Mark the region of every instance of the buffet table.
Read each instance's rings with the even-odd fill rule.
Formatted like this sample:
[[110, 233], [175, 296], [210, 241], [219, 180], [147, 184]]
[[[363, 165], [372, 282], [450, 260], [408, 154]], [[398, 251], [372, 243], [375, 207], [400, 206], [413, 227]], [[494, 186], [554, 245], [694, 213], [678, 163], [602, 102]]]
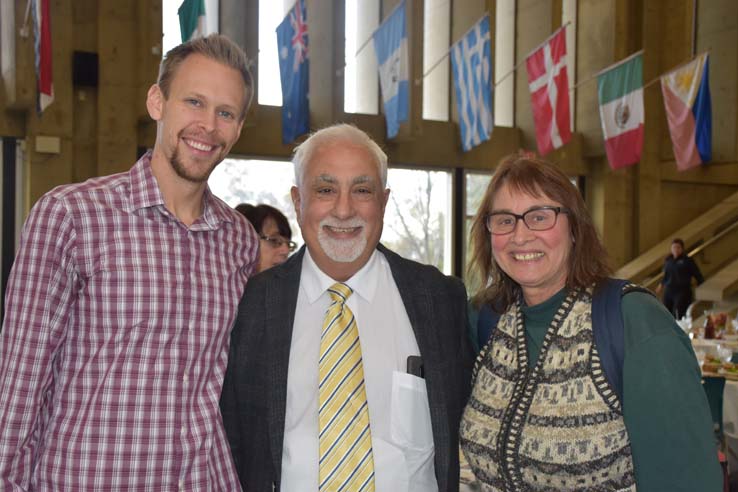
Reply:
[[738, 340], [712, 339], [692, 339], [692, 344], [701, 367], [703, 388], [707, 398], [716, 432], [719, 428], [719, 434], [724, 440], [728, 471], [738, 471], [738, 372], [724, 369], [723, 364], [710, 364], [710, 358], [720, 359], [721, 362], [735, 362], [738, 355]]
[[723, 433], [725, 444], [725, 454], [727, 455], [728, 469], [732, 471], [738, 471], [738, 381], [725, 381], [723, 393], [722, 411]]

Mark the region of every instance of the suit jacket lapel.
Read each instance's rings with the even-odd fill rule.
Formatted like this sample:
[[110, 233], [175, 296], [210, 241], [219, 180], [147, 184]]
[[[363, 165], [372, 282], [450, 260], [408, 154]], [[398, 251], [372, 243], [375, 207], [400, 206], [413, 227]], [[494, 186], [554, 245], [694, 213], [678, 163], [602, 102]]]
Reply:
[[265, 325], [266, 352], [263, 356], [268, 357], [267, 400], [270, 448], [276, 476], [280, 481], [284, 433], [289, 359], [296, 304], [299, 289], [303, 255], [305, 248], [303, 248], [285, 263], [275, 268], [274, 276], [266, 287]]
[[[435, 306], [428, 286], [417, 282], [417, 276], [413, 270], [417, 267], [380, 244], [378, 248], [388, 260], [392, 274], [399, 291], [418, 344], [423, 362], [434, 440], [436, 444], [446, 442], [449, 435], [446, 391], [441, 350], [437, 336], [437, 317], [434, 313]], [[436, 473], [441, 477], [449, 467], [449, 453], [435, 453]], [[444, 447], [435, 446], [437, 450]]]

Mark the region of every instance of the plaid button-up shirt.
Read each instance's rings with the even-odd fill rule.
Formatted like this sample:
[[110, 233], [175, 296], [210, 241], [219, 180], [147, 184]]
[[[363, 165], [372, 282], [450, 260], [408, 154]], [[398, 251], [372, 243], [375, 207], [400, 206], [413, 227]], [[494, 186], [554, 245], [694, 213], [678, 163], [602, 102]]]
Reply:
[[176, 490], [227, 491], [240, 489], [222, 424], [218, 403], [227, 361], [229, 335], [242, 292], [256, 262], [259, 239], [247, 221], [206, 190], [204, 197], [204, 214], [188, 228], [166, 209], [146, 154], [129, 172], [56, 188], [40, 199], [30, 213], [8, 286], [4, 324], [0, 339], [0, 490], [90, 491], [94, 490], [167, 491]]

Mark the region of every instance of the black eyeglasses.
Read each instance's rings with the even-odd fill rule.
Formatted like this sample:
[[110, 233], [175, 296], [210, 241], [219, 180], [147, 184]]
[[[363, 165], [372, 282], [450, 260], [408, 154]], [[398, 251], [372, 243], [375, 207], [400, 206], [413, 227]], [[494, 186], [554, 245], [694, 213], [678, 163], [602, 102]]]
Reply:
[[273, 236], [259, 235], [260, 239], [265, 241], [273, 248], [278, 248], [284, 245], [287, 245], [290, 252], [292, 252], [296, 249], [297, 245], [295, 242], [283, 238], [278, 236]]
[[551, 229], [556, 225], [559, 213], [569, 213], [569, 210], [562, 207], [543, 206], [533, 208], [520, 215], [508, 212], [495, 212], [488, 214], [485, 218], [485, 224], [488, 231], [494, 235], [503, 235], [512, 233], [516, 226], [518, 220], [523, 220], [524, 224], [531, 230], [536, 231], [543, 231]]

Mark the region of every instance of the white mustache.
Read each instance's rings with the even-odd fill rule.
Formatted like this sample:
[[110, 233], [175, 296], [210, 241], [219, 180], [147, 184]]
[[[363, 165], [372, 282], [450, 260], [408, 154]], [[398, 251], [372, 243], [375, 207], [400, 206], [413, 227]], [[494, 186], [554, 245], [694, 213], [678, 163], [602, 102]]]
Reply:
[[346, 228], [355, 228], [362, 227], [366, 226], [366, 221], [360, 218], [356, 218], [341, 220], [329, 217], [324, 219], [319, 222], [319, 227]]

